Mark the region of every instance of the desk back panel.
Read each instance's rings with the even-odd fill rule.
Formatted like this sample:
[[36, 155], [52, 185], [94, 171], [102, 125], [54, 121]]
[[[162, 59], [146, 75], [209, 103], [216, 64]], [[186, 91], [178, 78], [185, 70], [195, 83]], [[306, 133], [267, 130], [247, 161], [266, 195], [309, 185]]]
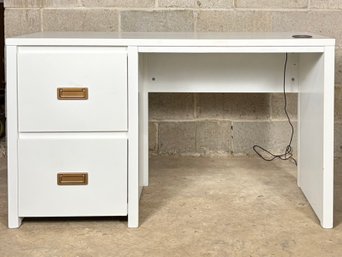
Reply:
[[[146, 53], [141, 55], [143, 59], [145, 73], [144, 77], [146, 87], [149, 92], [207, 92], [252, 93], [283, 92], [283, 70], [285, 57], [285, 53], [200, 53]], [[287, 69], [287, 92], [298, 92], [298, 54], [290, 54]]]

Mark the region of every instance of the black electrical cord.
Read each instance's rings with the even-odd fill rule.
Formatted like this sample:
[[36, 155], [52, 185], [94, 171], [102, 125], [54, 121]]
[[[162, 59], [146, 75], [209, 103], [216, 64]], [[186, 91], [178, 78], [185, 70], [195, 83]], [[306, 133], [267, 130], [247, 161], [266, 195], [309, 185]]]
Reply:
[[[285, 149], [285, 152], [282, 154], [274, 154], [268, 150], [258, 145], [253, 145], [253, 149], [257, 155], [261, 158], [266, 161], [272, 161], [276, 159], [285, 160], [292, 160], [297, 167], [297, 162], [295, 158], [293, 156], [293, 151], [292, 144], [294, 133], [294, 127], [289, 116], [287, 109], [287, 105], [286, 84], [286, 77], [288, 58], [288, 53], [286, 53], [285, 56], [284, 68], [283, 77], [283, 85], [284, 107], [284, 111], [286, 115], [289, 124], [291, 128], [291, 134], [289, 142]], [[266, 153], [268, 156], [263, 155], [262, 152]]]

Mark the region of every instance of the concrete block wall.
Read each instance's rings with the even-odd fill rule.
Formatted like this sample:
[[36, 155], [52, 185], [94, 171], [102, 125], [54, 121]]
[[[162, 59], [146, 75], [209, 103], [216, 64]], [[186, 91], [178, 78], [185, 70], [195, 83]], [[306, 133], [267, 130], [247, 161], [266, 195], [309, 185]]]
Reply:
[[[5, 0], [5, 33], [7, 37], [39, 31], [180, 31], [185, 32], [234, 31], [307, 31], [337, 38], [336, 59], [336, 93], [335, 156], [342, 156], [342, 24], [342, 0], [177, 0]], [[150, 94], [150, 150], [152, 154], [219, 155], [228, 155], [253, 154], [252, 149], [253, 144], [261, 144], [276, 152], [282, 151], [287, 144], [290, 130], [283, 112], [283, 99], [281, 94]], [[296, 126], [296, 94], [289, 94], [289, 112]]]
[[[155, 154], [177, 154], [210, 155], [230, 155], [253, 154], [252, 145], [259, 144], [266, 147], [277, 153], [283, 151], [288, 142], [290, 134], [290, 129], [283, 110], [283, 94], [170, 94], [151, 94], [149, 98], [150, 102], [149, 114], [150, 118], [150, 151]], [[288, 110], [295, 126], [296, 124], [297, 94], [287, 94], [289, 105]]]

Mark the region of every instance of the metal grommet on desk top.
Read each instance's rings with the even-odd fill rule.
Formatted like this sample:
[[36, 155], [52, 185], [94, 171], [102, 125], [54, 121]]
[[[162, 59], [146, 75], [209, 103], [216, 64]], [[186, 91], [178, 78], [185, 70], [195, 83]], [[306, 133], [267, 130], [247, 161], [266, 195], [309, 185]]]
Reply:
[[298, 35], [294, 35], [291, 37], [299, 39], [306, 38], [312, 38], [312, 36], [310, 35], [304, 34], [300, 34]]

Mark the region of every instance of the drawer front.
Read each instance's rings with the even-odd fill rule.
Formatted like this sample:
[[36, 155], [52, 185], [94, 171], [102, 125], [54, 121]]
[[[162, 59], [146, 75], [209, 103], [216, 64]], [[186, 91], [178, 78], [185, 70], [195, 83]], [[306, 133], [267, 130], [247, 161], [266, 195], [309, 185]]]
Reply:
[[19, 132], [50, 131], [127, 131], [127, 49], [123, 47], [20, 47], [18, 51], [18, 88]]
[[25, 217], [90, 216], [104, 216], [127, 215], [127, 139], [110, 136], [93, 137], [89, 136], [76, 136], [47, 135], [43, 136], [25, 135], [19, 139], [19, 216]]

